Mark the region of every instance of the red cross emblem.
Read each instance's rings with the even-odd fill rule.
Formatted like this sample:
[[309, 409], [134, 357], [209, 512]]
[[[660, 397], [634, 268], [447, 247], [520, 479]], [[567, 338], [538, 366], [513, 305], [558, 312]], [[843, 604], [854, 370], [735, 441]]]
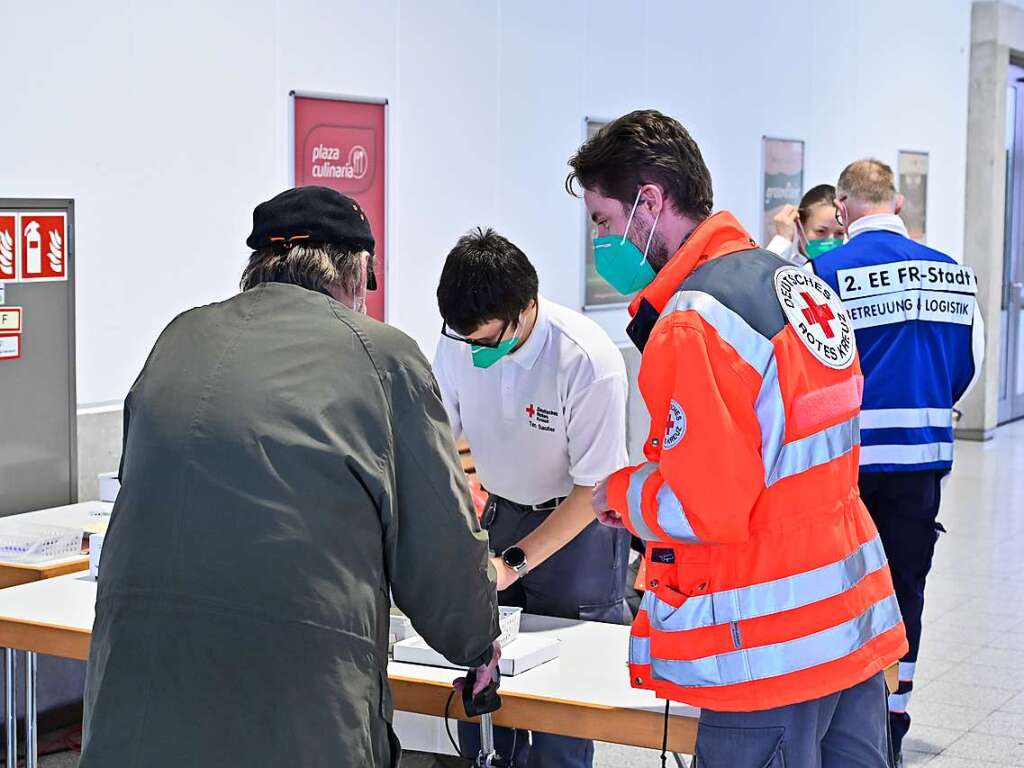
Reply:
[[802, 310], [804, 316], [808, 323], [821, 326], [826, 338], [832, 339], [835, 335], [831, 327], [830, 323], [835, 319], [835, 315], [827, 304], [817, 304], [808, 292], [802, 291], [800, 295], [808, 306]]
[[532, 403], [525, 409], [529, 419], [533, 419], [536, 413], [536, 409]]

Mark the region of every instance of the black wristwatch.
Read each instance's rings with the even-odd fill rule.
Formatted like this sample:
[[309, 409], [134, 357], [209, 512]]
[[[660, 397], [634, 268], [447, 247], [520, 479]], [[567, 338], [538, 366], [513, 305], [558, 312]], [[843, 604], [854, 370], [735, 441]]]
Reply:
[[517, 546], [512, 546], [505, 550], [502, 555], [502, 560], [507, 567], [521, 577], [526, 575], [529, 571], [526, 555], [523, 549]]

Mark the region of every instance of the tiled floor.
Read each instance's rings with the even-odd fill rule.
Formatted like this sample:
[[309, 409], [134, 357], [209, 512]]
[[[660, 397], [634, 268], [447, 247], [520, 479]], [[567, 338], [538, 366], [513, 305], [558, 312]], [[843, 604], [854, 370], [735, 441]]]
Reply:
[[[1024, 422], [1001, 429], [996, 439], [985, 444], [958, 442], [955, 471], [945, 487], [941, 519], [948, 532], [939, 542], [935, 565], [928, 584], [924, 634], [911, 710], [915, 723], [904, 745], [906, 765], [948, 768], [1024, 767], [1024, 579]], [[629, 768], [661, 765], [655, 752], [598, 744], [596, 765], [602, 768]], [[45, 768], [75, 768], [73, 756], [54, 756], [40, 761]]]

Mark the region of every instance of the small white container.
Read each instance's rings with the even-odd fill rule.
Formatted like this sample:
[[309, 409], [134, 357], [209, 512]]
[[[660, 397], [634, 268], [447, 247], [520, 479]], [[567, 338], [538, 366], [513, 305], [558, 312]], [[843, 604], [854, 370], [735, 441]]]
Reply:
[[513, 607], [499, 606], [499, 623], [501, 631], [499, 642], [503, 648], [509, 645], [517, 639], [519, 632], [523, 609], [518, 607]]
[[89, 561], [89, 573], [92, 578], [98, 578], [98, 574], [102, 547], [105, 536], [105, 533], [93, 533], [89, 539], [90, 544]]
[[411, 621], [407, 616], [393, 613], [390, 616], [389, 640], [392, 644], [399, 641], [412, 637], [416, 634]]
[[106, 502], [114, 502], [120, 489], [120, 483], [118, 477], [118, 472], [107, 472], [98, 474], [99, 500]]

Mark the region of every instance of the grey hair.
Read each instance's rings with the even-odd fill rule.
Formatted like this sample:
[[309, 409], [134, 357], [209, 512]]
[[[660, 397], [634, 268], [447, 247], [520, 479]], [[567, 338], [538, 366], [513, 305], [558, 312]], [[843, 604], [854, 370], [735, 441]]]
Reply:
[[330, 285], [338, 286], [348, 293], [353, 294], [357, 292], [360, 275], [360, 259], [363, 254], [367, 255], [368, 268], [372, 268], [372, 256], [364, 250], [352, 251], [328, 244], [296, 245], [287, 248], [277, 245], [267, 247], [253, 252], [240, 280], [241, 290], [245, 291], [267, 282], [277, 282], [293, 284], [315, 291], [324, 292]]

